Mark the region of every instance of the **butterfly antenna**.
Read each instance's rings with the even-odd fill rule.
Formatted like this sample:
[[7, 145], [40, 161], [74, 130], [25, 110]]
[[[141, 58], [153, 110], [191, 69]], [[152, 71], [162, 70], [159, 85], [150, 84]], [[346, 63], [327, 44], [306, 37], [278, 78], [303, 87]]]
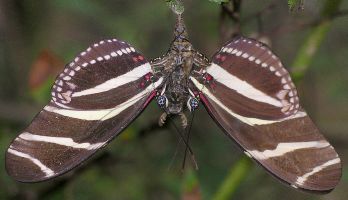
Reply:
[[176, 158], [178, 153], [179, 147], [181, 143], [181, 137], [176, 146], [176, 148], [175, 152], [172, 158], [168, 167], [168, 171], [171, 169]]
[[[190, 146], [189, 147], [189, 142], [191, 131], [192, 126], [194, 118], [194, 113], [196, 112], [192, 112], [192, 114], [190, 115], [192, 115], [190, 123], [188, 128], [184, 129], [187, 130], [187, 134], [186, 143], [185, 142], [186, 146], [184, 156], [182, 167], [183, 171], [184, 170], [186, 162], [187, 151], [189, 150]], [[191, 154], [191, 158], [193, 163], [194, 163], [196, 171], [197, 169], [198, 171], [198, 165], [195, 159], [194, 154]]]
[[196, 168], [197, 168], [197, 164], [195, 163], [197, 163], [195, 159], [194, 154], [191, 147], [190, 146], [185, 139], [184, 135], [182, 133], [179, 129], [177, 125], [175, 123], [171, 116], [170, 116], [167, 118], [171, 120], [169, 121], [173, 122], [171, 123], [174, 127], [180, 138], [179, 143], [180, 145], [181, 141], [183, 141], [185, 145], [191, 156], [192, 161], [196, 164]]

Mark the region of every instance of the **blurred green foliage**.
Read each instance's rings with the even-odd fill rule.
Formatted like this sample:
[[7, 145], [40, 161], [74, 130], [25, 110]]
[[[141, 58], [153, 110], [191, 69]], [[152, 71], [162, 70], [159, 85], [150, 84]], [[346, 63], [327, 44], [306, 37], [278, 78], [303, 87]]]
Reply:
[[229, 1], [230, 0], [209, 0], [209, 1], [221, 4], [221, 3], [225, 3]]
[[[151, 127], [156, 125], [160, 111], [153, 103], [143, 114], [115, 140], [80, 168], [52, 181], [35, 184], [24, 184], [13, 181], [2, 167], [0, 171], [0, 199], [170, 199], [180, 199], [198, 188], [199, 193], [193, 193], [193, 197], [207, 199], [290, 199], [343, 199], [348, 192], [344, 189], [348, 186], [347, 167], [344, 166], [343, 180], [336, 190], [324, 197], [297, 192], [277, 182], [262, 169], [253, 165], [233, 144], [212, 121], [202, 107], [197, 113], [192, 132], [192, 146], [201, 170], [193, 171], [190, 165], [181, 173], [182, 147], [170, 170], [167, 170], [173, 156], [178, 140], [174, 129], [169, 125], [162, 129]], [[48, 48], [67, 62], [93, 42], [105, 38], [116, 37], [127, 41], [134, 45], [150, 59], [163, 54], [171, 41], [174, 17], [164, 1], [155, 1], [145, 0], [141, 2], [121, 0], [112, 1], [74, 0], [43, 0], [29, 1], [14, 0], [12, 1], [0, 1], [0, 148], [0, 161], [3, 167], [4, 153], [12, 139], [29, 123], [32, 118], [48, 100], [53, 78], [49, 78], [38, 90], [32, 91], [28, 88], [28, 73], [40, 50]], [[267, 37], [276, 53], [280, 56], [289, 70], [302, 79], [298, 87], [304, 106], [337, 149], [343, 159], [347, 159], [348, 103], [348, 71], [346, 66], [348, 23], [347, 18], [327, 19], [332, 13], [348, 7], [347, 3], [339, 0], [317, 1], [305, 1], [305, 11], [289, 13], [286, 2], [278, 1], [275, 8], [266, 11], [262, 18], [262, 33], [260, 31], [257, 17], [247, 22], [242, 21], [258, 12], [270, 2], [266, 0], [259, 1], [245, 0], [241, 11], [242, 31], [246, 35]], [[186, 0], [184, 14], [192, 42], [196, 48], [210, 57], [225, 41], [220, 41], [220, 4], [223, 0]], [[303, 28], [287, 31], [277, 35], [279, 27], [296, 27], [298, 22], [308, 23], [320, 19], [319, 23]], [[300, 0], [288, 0], [290, 7], [298, 4]], [[313, 42], [315, 46], [315, 52], [307, 53]], [[306, 66], [298, 71], [297, 66]], [[230, 20], [229, 26], [236, 25]]]
[[231, 169], [231, 171], [215, 194], [215, 195], [212, 200], [226, 200], [231, 199], [241, 183], [245, 178], [248, 174], [252, 164], [249, 159], [250, 158], [244, 157], [238, 161]]
[[340, 10], [339, 9], [342, 0], [326, 0], [321, 12], [321, 21], [319, 21], [317, 25], [314, 26], [304, 42], [303, 46], [299, 50], [293, 64], [292, 73], [293, 77], [297, 80], [302, 79], [305, 75], [306, 71], [309, 67], [313, 59], [315, 59], [314, 55], [315, 55], [318, 49], [325, 38], [329, 29], [331, 25], [332, 21], [331, 17]]
[[297, 6], [298, 6], [299, 3], [302, 3], [300, 2], [304, 0], [288, 0], [289, 9], [292, 10]]
[[45, 103], [50, 99], [51, 93], [52, 85], [54, 81], [55, 80], [51, 77], [46, 81], [38, 88], [34, 90], [32, 90], [30, 94], [33, 99], [33, 101], [40, 103]]

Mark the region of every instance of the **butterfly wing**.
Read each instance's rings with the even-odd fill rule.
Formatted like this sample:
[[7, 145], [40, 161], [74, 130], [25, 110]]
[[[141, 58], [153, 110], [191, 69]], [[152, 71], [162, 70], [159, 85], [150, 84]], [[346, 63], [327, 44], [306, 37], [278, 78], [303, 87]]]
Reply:
[[157, 79], [151, 76], [152, 70], [150, 65], [141, 54], [128, 44], [122, 41], [114, 39], [102, 41], [91, 46], [74, 59], [57, 78], [52, 89], [51, 100], [24, 131], [12, 142], [6, 153], [6, 168], [8, 173], [17, 180], [23, 182], [33, 182], [45, 180], [57, 176], [70, 170], [84, 161], [116, 136], [131, 122], [137, 117], [155, 95], [155, 89], [162, 83], [163, 78]]
[[226, 134], [240, 145], [244, 150], [246, 154], [254, 159], [276, 177], [294, 187], [309, 191], [320, 192], [328, 192], [336, 186], [341, 176], [341, 166], [340, 159], [334, 149], [320, 133], [306, 113], [300, 106], [296, 89], [289, 75], [278, 58], [263, 44], [255, 40], [244, 38], [235, 38], [214, 55], [211, 65], [207, 67], [206, 72], [201, 76], [190, 77], [191, 81], [200, 92], [201, 100], [210, 114], [222, 128]]

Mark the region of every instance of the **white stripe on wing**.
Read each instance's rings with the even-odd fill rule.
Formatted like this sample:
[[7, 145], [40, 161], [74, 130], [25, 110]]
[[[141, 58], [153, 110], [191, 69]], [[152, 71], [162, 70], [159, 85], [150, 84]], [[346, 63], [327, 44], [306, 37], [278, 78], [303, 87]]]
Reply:
[[113, 108], [106, 109], [92, 110], [75, 110], [63, 109], [50, 106], [47, 106], [43, 109], [49, 112], [53, 112], [64, 116], [83, 120], [99, 120], [103, 121], [114, 117], [131, 106], [138, 102], [138, 100], [142, 98], [146, 95], [148, 94], [156, 88], [162, 83], [163, 79], [162, 76], [158, 81], [153, 84], [152, 84], [142, 91], [126, 101], [120, 104]]
[[20, 133], [19, 138], [28, 141], [44, 142], [57, 144], [69, 147], [76, 148], [84, 149], [88, 150], [92, 150], [97, 149], [103, 146], [106, 142], [93, 143], [93, 144], [85, 142], [86, 143], [81, 143], [73, 142], [75, 141], [71, 138], [65, 137], [57, 137], [49, 136], [37, 135], [27, 132], [25, 132], [21, 134]]
[[106, 81], [103, 83], [96, 86], [95, 87], [84, 90], [82, 91], [72, 93], [72, 97], [77, 97], [105, 92], [126, 84], [137, 80], [147, 74], [147, 73], [151, 72], [151, 67], [149, 63], [144, 63], [146, 64], [141, 65], [126, 73], [119, 76]]
[[8, 153], [24, 158], [28, 159], [40, 168], [42, 172], [46, 174], [46, 177], [49, 177], [54, 175], [55, 174], [54, 171], [49, 168], [45, 165], [39, 160], [35, 158], [28, 154], [23, 153], [15, 150], [10, 147], [8, 150]]
[[301, 186], [305, 185], [305, 183], [309, 177], [321, 171], [330, 166], [340, 163], [340, 158], [337, 157], [324, 163], [320, 165], [315, 167], [309, 172], [300, 177], [297, 178], [296, 183], [297, 184]]
[[263, 125], [276, 123], [284, 121], [291, 119], [299, 118], [307, 116], [308, 115], [304, 112], [300, 112], [300, 111], [295, 114], [288, 117], [277, 120], [267, 120], [255, 118], [247, 117], [242, 116], [234, 112], [229, 108], [226, 106], [218, 99], [203, 85], [197, 81], [194, 77], [190, 77], [190, 78], [196, 87], [203, 92], [204, 96], [205, 95], [229, 114], [247, 124], [252, 126], [257, 125]]
[[330, 146], [328, 142], [324, 140], [319, 140], [321, 141], [315, 141], [299, 142], [295, 142], [279, 143], [275, 149], [269, 150], [260, 151], [254, 150], [247, 150], [253, 157], [259, 160], [263, 160], [268, 159], [274, 157], [282, 156], [287, 153], [292, 152], [293, 152], [300, 149], [315, 148], [324, 148]]
[[248, 98], [256, 101], [265, 103], [278, 107], [283, 107], [283, 105], [281, 101], [269, 96], [251, 85], [247, 82], [242, 80], [235, 76], [231, 74], [227, 71], [218, 65], [213, 63], [212, 64], [212, 65], [207, 68], [207, 72], [214, 78], [214, 80], [237, 92], [242, 95]]

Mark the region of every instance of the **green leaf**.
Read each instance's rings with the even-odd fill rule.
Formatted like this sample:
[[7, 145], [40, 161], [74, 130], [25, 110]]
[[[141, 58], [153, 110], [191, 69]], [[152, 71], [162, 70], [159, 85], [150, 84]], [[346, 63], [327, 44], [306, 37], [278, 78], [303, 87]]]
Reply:
[[209, 1], [220, 4], [222, 3], [226, 3], [230, 1], [228, 0], [209, 0]]

